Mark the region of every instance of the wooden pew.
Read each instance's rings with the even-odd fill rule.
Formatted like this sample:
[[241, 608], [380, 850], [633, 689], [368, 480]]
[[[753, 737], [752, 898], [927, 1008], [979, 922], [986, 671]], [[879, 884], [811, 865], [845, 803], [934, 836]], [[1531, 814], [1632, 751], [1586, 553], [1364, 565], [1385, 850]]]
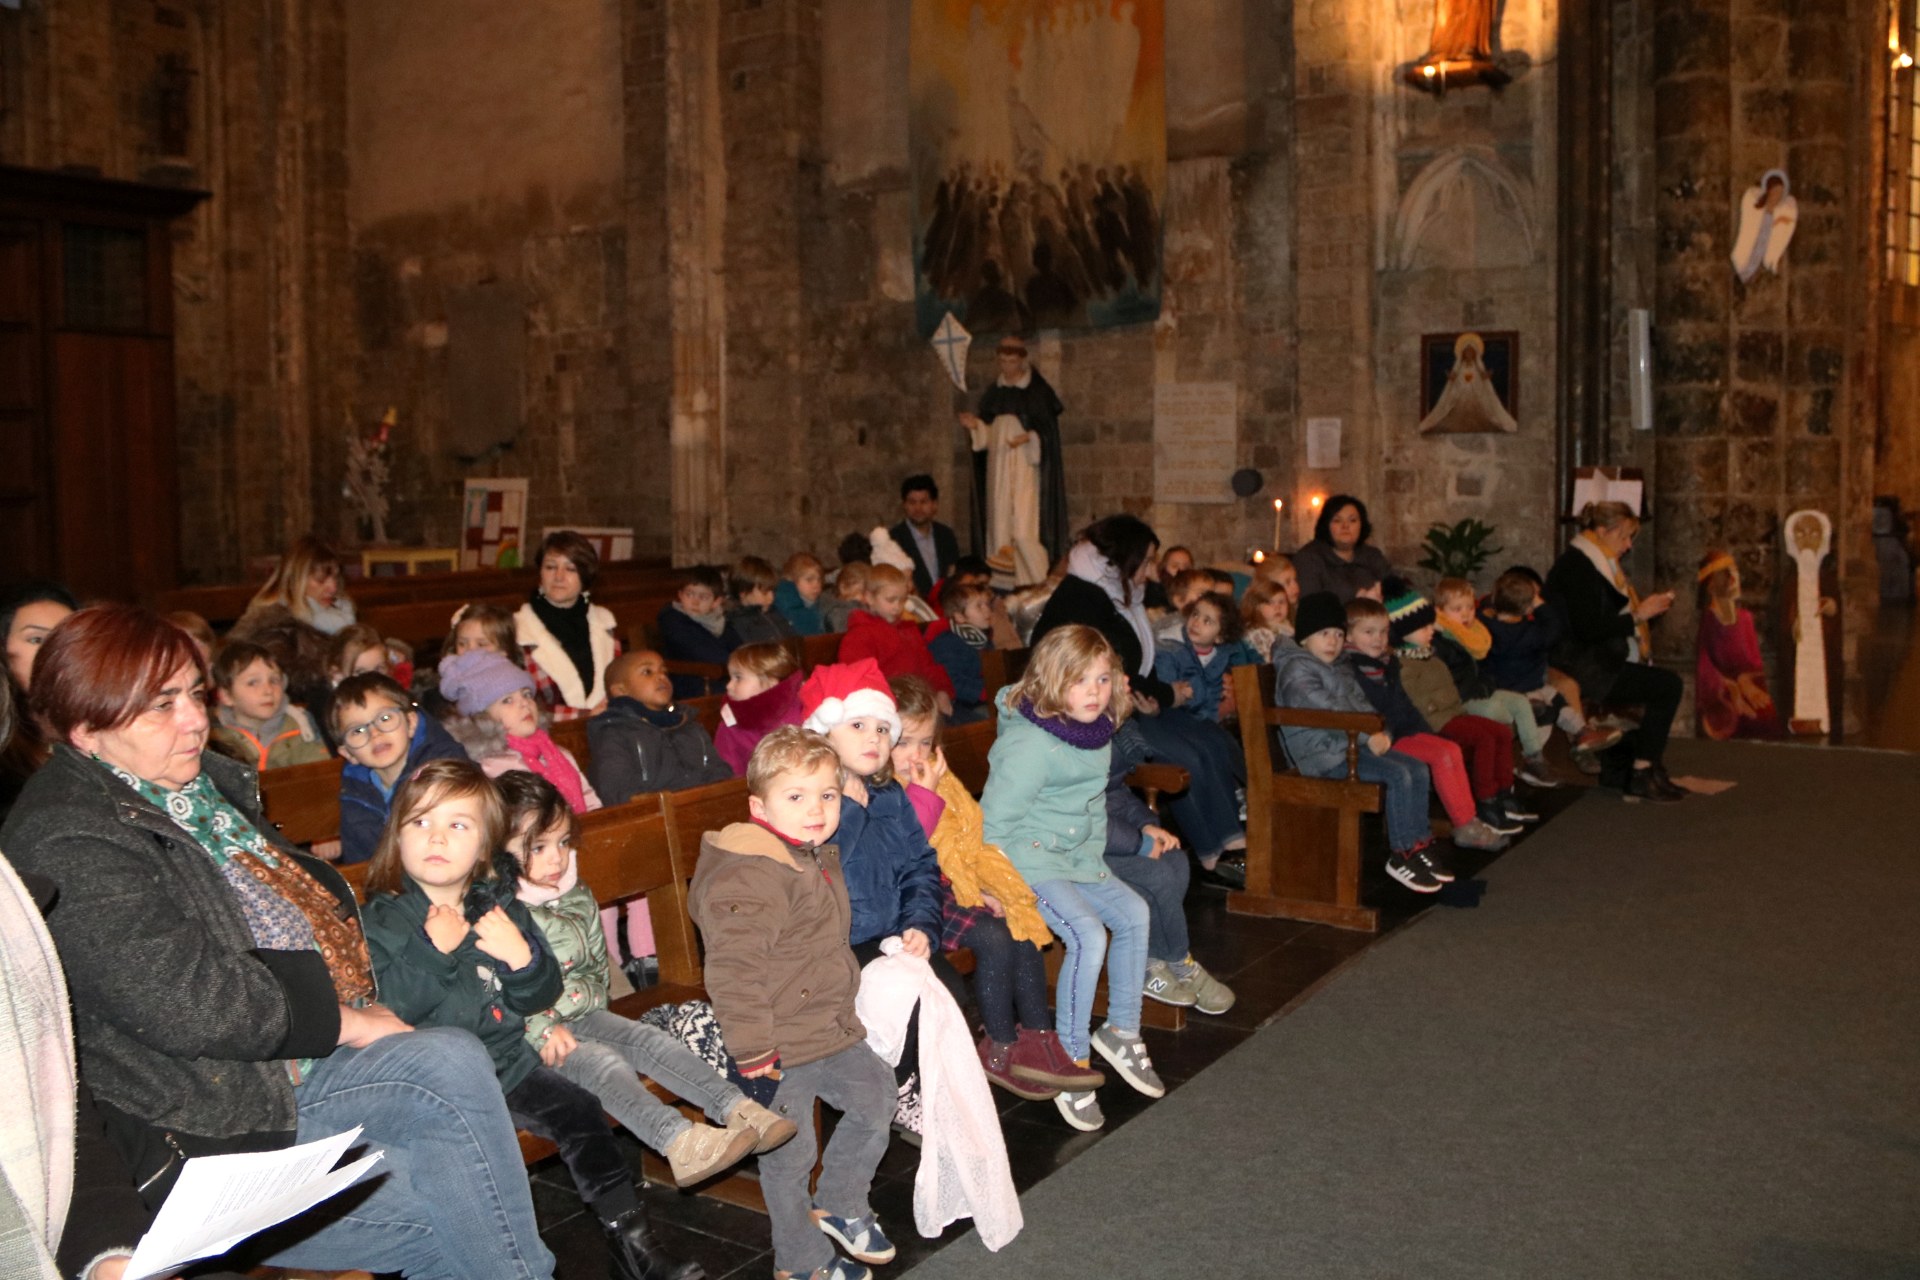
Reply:
[[[1380, 786], [1358, 780], [1359, 738], [1383, 728], [1378, 715], [1273, 707], [1274, 671], [1270, 665], [1236, 667], [1231, 672], [1248, 772], [1247, 888], [1228, 894], [1228, 910], [1238, 914], [1285, 917], [1372, 933], [1379, 929], [1377, 910], [1361, 903], [1362, 815], [1381, 813]], [[1348, 734], [1348, 777], [1329, 779], [1307, 777], [1290, 768], [1277, 767], [1273, 759], [1271, 729], [1287, 726], [1336, 730]]]
[[844, 632], [832, 632], [803, 638], [802, 668], [808, 672], [819, 666], [830, 664], [836, 660], [840, 644], [844, 637]]
[[262, 803], [267, 820], [277, 827], [286, 839], [301, 845], [336, 839], [340, 829], [340, 795], [343, 761], [337, 756], [323, 761], [264, 770], [259, 776]]
[[591, 754], [587, 729], [589, 718], [581, 717], [572, 719], [552, 721], [548, 728], [549, 735], [557, 745], [570, 752], [574, 757], [583, 775], [590, 775]]

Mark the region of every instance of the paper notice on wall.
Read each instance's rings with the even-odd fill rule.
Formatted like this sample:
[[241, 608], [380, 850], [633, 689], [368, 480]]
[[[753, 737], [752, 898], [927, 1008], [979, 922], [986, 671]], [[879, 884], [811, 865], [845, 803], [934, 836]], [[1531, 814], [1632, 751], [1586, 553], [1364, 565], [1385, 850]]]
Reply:
[[1228, 503], [1234, 500], [1230, 482], [1236, 463], [1237, 421], [1237, 386], [1229, 381], [1204, 383], [1157, 383], [1154, 392], [1154, 499], [1156, 503]]
[[1307, 469], [1325, 470], [1336, 469], [1340, 466], [1341, 456], [1343, 421], [1336, 417], [1308, 418], [1306, 423], [1307, 453]]

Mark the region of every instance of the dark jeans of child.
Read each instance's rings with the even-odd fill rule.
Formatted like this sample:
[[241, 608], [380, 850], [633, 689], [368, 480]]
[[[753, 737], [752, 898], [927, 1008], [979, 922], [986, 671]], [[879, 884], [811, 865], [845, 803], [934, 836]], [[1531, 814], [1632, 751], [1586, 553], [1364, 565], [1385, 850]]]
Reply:
[[[810, 1218], [813, 1205], [834, 1216], [855, 1220], [872, 1212], [868, 1197], [876, 1168], [887, 1150], [897, 1094], [886, 1063], [861, 1042], [824, 1059], [784, 1069], [771, 1107], [799, 1127], [796, 1137], [759, 1158], [760, 1183], [772, 1232], [775, 1268], [801, 1278], [833, 1262], [834, 1248]], [[812, 1107], [816, 1097], [842, 1113], [826, 1147], [817, 1186], [810, 1198], [807, 1186], [817, 1150]]]
[[1048, 984], [1041, 950], [1030, 943], [1013, 938], [1001, 917], [984, 916], [975, 920], [956, 940], [972, 951], [975, 961], [973, 976], [977, 1005], [989, 1039], [1002, 1045], [1014, 1042], [1020, 1025], [1035, 1031], [1050, 1031], [1053, 1020], [1048, 1004]]
[[581, 1197], [606, 1224], [639, 1206], [632, 1173], [608, 1125], [603, 1106], [593, 1094], [542, 1065], [506, 1095], [508, 1110], [517, 1125], [555, 1143]]
[[[897, 1083], [903, 1085], [917, 1070], [917, 1057], [919, 1012], [917, 1004], [911, 1013], [899, 1063], [895, 1069]], [[964, 1007], [967, 998], [963, 979], [941, 953], [936, 950], [930, 954], [930, 963], [933, 971], [954, 998], [956, 1004]], [[872, 939], [851, 948], [862, 969], [881, 955], [880, 944], [885, 939]], [[929, 944], [937, 947], [940, 935], [936, 932]]]
[[1175, 848], [1156, 859], [1137, 854], [1107, 854], [1106, 865], [1146, 901], [1149, 911], [1149, 931], [1147, 953], [1149, 959], [1175, 963], [1186, 960], [1191, 947], [1184, 907], [1191, 871], [1185, 850]]

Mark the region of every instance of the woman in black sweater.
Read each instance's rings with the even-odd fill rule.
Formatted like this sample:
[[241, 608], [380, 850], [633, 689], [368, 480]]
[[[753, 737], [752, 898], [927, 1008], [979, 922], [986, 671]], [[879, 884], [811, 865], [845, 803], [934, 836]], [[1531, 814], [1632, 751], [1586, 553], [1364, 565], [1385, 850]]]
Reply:
[[[1112, 645], [1131, 684], [1138, 724], [1156, 760], [1188, 770], [1190, 787], [1169, 802], [1184, 837], [1207, 871], [1219, 870], [1228, 880], [1243, 880], [1245, 838], [1234, 790], [1246, 773], [1232, 738], [1215, 724], [1190, 716], [1165, 714], [1191, 698], [1192, 690], [1183, 684], [1170, 685], [1153, 675], [1155, 649], [1144, 603], [1144, 589], [1158, 549], [1158, 539], [1151, 527], [1131, 515], [1112, 515], [1083, 530], [1068, 556], [1068, 575], [1054, 591], [1032, 633], [1033, 645], [1055, 627], [1079, 623], [1097, 629]], [[1232, 855], [1226, 867], [1220, 868], [1223, 855]]]
[[1547, 575], [1545, 594], [1568, 624], [1553, 654], [1554, 665], [1576, 678], [1588, 707], [1604, 702], [1642, 706], [1641, 727], [1608, 753], [1601, 783], [1623, 790], [1629, 798], [1665, 802], [1684, 798], [1685, 792], [1671, 783], [1663, 764], [1664, 752], [1684, 687], [1679, 675], [1651, 664], [1649, 622], [1667, 611], [1674, 597], [1670, 591], [1639, 598], [1619, 562], [1632, 547], [1641, 521], [1625, 503], [1590, 503], [1581, 512], [1581, 530]]

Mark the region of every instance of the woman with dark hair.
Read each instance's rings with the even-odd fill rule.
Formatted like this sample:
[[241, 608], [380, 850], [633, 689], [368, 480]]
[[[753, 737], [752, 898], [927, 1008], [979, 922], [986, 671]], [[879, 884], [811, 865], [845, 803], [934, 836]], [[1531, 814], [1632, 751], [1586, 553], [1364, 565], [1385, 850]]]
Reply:
[[149, 612], [121, 605], [77, 612], [48, 638], [34, 672], [33, 708], [54, 741], [51, 757], [27, 784], [0, 837], [15, 867], [53, 881], [60, 896], [48, 923], [65, 965], [80, 1055], [109, 1131], [150, 1207], [162, 1202], [188, 1156], [280, 1148], [363, 1127], [367, 1144], [390, 1153], [379, 1175], [338, 1202], [303, 1215], [258, 1243], [263, 1261], [282, 1266], [508, 1280], [551, 1277], [553, 1260], [539, 1239], [518, 1143], [484, 1047], [464, 1030], [414, 1030], [378, 1004], [354, 895], [336, 871], [282, 841], [260, 813], [256, 774], [246, 766], [207, 751], [206, 671], [190, 636]]
[[592, 544], [575, 531], [563, 530], [548, 534], [542, 545], [539, 560], [539, 585], [514, 616], [515, 634], [539, 699], [559, 721], [597, 714], [608, 702], [603, 678], [610, 663], [622, 652], [612, 612], [591, 602], [589, 594], [599, 568], [599, 557]]
[[1553, 655], [1554, 666], [1578, 680], [1583, 701], [1589, 709], [1603, 702], [1641, 706], [1640, 727], [1602, 755], [1601, 784], [1622, 790], [1629, 799], [1668, 802], [1683, 799], [1686, 793], [1671, 782], [1663, 766], [1664, 750], [1684, 690], [1681, 676], [1651, 664], [1650, 622], [1670, 609], [1674, 594], [1668, 591], [1641, 598], [1619, 563], [1632, 547], [1640, 525], [1639, 517], [1623, 502], [1588, 503], [1580, 515], [1581, 530], [1547, 575], [1545, 596], [1568, 623]]
[[1244, 777], [1244, 765], [1237, 757], [1234, 743], [1218, 726], [1193, 717], [1162, 714], [1190, 700], [1193, 691], [1183, 684], [1169, 685], [1154, 676], [1155, 647], [1144, 604], [1144, 589], [1153, 569], [1159, 541], [1153, 529], [1137, 517], [1121, 513], [1098, 521], [1083, 531], [1068, 555], [1068, 573], [1053, 593], [1035, 625], [1030, 642], [1036, 646], [1049, 630], [1072, 624], [1091, 626], [1111, 644], [1130, 683], [1139, 727], [1156, 760], [1187, 769], [1191, 780], [1188, 790], [1169, 801], [1182, 832], [1205, 871], [1214, 872], [1226, 854], [1233, 856], [1220, 873], [1230, 882], [1242, 877], [1245, 838], [1233, 789]]
[[[66, 588], [51, 582], [30, 582], [11, 589], [0, 606], [0, 638], [4, 639], [6, 666], [5, 680], [14, 704], [24, 712], [35, 659], [51, 630], [79, 607]], [[31, 715], [18, 714], [11, 738], [0, 738], [0, 819], [4, 818], [28, 777], [46, 761], [49, 749]]]
[[1374, 583], [1384, 583], [1393, 573], [1385, 554], [1369, 543], [1372, 528], [1365, 505], [1353, 495], [1338, 494], [1326, 499], [1316, 523], [1313, 539], [1291, 554], [1298, 580], [1300, 597], [1320, 591], [1333, 592], [1343, 604]]

